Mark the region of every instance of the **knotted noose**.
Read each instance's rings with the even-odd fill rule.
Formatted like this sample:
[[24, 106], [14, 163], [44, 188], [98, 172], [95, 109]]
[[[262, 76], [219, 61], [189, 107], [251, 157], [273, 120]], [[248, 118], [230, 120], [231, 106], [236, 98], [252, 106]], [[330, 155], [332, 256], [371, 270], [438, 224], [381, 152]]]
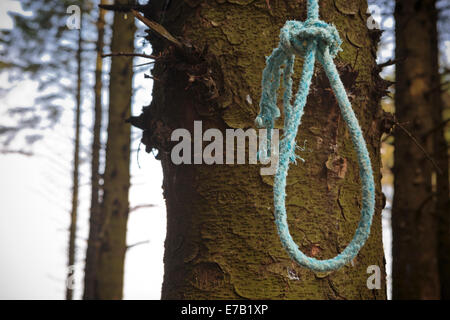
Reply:
[[[277, 105], [277, 91], [280, 85], [280, 78], [283, 73], [283, 84], [285, 88], [283, 100], [284, 112], [284, 135], [280, 141], [279, 162], [274, 180], [274, 197], [275, 221], [282, 244], [287, 251], [290, 257], [300, 265], [309, 269], [322, 272], [336, 270], [350, 262], [357, 254], [369, 236], [375, 204], [375, 188], [370, 158], [362, 132], [335, 65], [333, 59], [340, 50], [341, 40], [335, 27], [319, 20], [319, 6], [317, 0], [307, 0], [307, 18], [306, 22], [294, 21], [287, 21], [285, 25], [281, 30], [279, 45], [268, 59], [263, 73], [262, 86], [262, 95], [260, 103], [260, 112], [254, 123], [259, 127], [264, 127], [268, 129], [269, 137], [267, 147], [270, 151], [271, 141], [270, 136], [276, 119], [281, 115]], [[353, 239], [345, 249], [334, 258], [326, 260], [319, 260], [305, 255], [298, 247], [291, 236], [287, 222], [285, 203], [286, 193], [286, 179], [290, 162], [296, 162], [296, 137], [303, 113], [309, 91], [316, 58], [323, 67], [339, 104], [342, 116], [348, 126], [352, 141], [356, 150], [362, 186], [362, 202], [361, 217]], [[298, 92], [295, 97], [294, 104], [291, 106], [292, 90], [292, 78], [295, 55], [303, 56], [304, 62]]]

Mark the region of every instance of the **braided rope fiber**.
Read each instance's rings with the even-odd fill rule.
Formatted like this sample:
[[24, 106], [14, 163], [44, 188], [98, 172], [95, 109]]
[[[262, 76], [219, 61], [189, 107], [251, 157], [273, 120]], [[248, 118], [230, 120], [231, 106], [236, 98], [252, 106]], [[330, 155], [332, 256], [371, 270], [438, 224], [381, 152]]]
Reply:
[[[283, 103], [285, 116], [284, 123], [284, 135], [280, 142], [280, 151], [279, 162], [274, 180], [274, 195], [275, 221], [282, 245], [287, 251], [290, 257], [300, 265], [314, 271], [325, 272], [339, 269], [351, 261], [356, 255], [369, 237], [375, 203], [375, 189], [372, 168], [370, 158], [362, 132], [335, 65], [333, 59], [340, 50], [341, 41], [336, 27], [319, 20], [319, 7], [318, 0], [308, 0], [307, 5], [308, 11], [307, 20], [303, 22], [297, 21], [287, 21], [285, 25], [281, 30], [279, 46], [275, 49], [267, 60], [262, 79], [262, 94], [260, 104], [260, 112], [255, 121], [256, 126], [267, 128], [269, 133], [268, 149], [271, 145], [270, 136], [276, 119], [281, 115], [277, 105], [277, 91], [280, 85], [280, 78], [283, 73], [284, 98]], [[323, 67], [336, 97], [343, 117], [348, 127], [357, 156], [362, 186], [362, 202], [361, 217], [353, 238], [347, 247], [334, 258], [326, 260], [319, 260], [307, 256], [298, 248], [289, 231], [285, 204], [286, 192], [286, 179], [290, 163], [295, 161], [299, 157], [295, 155], [296, 144], [295, 140], [307, 100], [316, 58]], [[304, 61], [299, 88], [292, 106], [292, 78], [295, 54], [303, 57]]]

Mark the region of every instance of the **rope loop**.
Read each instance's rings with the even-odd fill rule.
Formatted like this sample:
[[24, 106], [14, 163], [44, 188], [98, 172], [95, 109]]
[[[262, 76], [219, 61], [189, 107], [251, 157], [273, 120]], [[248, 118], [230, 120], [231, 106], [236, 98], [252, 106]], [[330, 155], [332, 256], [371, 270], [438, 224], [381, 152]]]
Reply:
[[[307, 0], [308, 17], [305, 22], [293, 21], [287, 21], [280, 33], [280, 41], [278, 46], [267, 59], [262, 79], [262, 94], [260, 104], [260, 112], [254, 122], [258, 128], [264, 127], [268, 129], [267, 146], [261, 146], [270, 153], [271, 141], [271, 133], [276, 119], [281, 115], [277, 103], [277, 94], [282, 76], [284, 91], [283, 99], [284, 117], [284, 129], [283, 136], [279, 144], [279, 161], [274, 180], [274, 197], [275, 221], [282, 245], [290, 256], [294, 260], [300, 265], [315, 271], [328, 271], [337, 270], [351, 261], [357, 254], [369, 236], [375, 204], [375, 188], [370, 158], [362, 132], [335, 65], [333, 59], [341, 49], [342, 41], [335, 26], [327, 24], [319, 19], [319, 11], [318, 0]], [[306, 103], [314, 70], [316, 57], [323, 67], [339, 105], [342, 116], [349, 129], [350, 134], [357, 156], [362, 186], [362, 202], [361, 217], [353, 239], [345, 249], [334, 258], [326, 260], [319, 260], [307, 256], [298, 248], [289, 231], [285, 204], [286, 192], [286, 180], [290, 163], [294, 163], [298, 157], [295, 153], [297, 148], [295, 140]], [[299, 88], [292, 106], [292, 76], [294, 68], [295, 55], [301, 56], [304, 60]]]

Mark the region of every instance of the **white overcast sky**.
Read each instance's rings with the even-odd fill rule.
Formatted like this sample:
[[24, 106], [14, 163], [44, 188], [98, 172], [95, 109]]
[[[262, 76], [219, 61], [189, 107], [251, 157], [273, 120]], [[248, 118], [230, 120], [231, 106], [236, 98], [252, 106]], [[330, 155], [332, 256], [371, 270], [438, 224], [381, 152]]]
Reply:
[[[44, 139], [36, 144], [34, 149], [36, 156], [26, 157], [15, 155], [0, 155], [0, 299], [64, 299], [68, 235], [70, 216], [72, 155], [73, 119], [73, 102], [69, 101], [64, 106], [64, 111], [61, 121], [53, 131], [46, 134]], [[162, 172], [160, 163], [153, 156], [141, 151], [139, 155], [139, 168], [135, 152], [132, 157], [132, 186], [130, 192], [130, 205], [155, 204], [154, 208], [141, 209], [130, 214], [127, 241], [129, 245], [146, 240], [150, 242], [132, 248], [127, 252], [125, 268], [125, 282], [124, 295], [125, 299], [159, 299], [163, 273], [163, 244], [165, 236], [165, 207], [162, 195]], [[81, 298], [83, 262], [88, 231], [88, 213], [90, 194], [88, 182], [90, 175], [88, 162], [82, 167], [81, 184], [79, 226], [77, 245], [77, 254], [75, 298]], [[32, 105], [37, 92], [35, 82], [23, 81], [5, 96], [0, 97], [0, 116], [4, 118], [6, 109], [15, 106]], [[141, 107], [149, 103], [151, 98], [151, 80], [145, 79], [141, 75], [135, 77], [135, 86], [143, 86], [135, 94], [133, 108], [134, 113], [139, 114]], [[11, 28], [12, 22], [6, 11], [22, 11], [18, 1], [0, 0], [0, 28]], [[92, 140], [88, 129], [83, 130], [83, 145], [89, 149]], [[90, 114], [84, 114], [83, 123], [89, 129], [93, 121]], [[0, 79], [2, 86], [9, 83], [5, 73]], [[133, 147], [137, 148], [137, 140]]]

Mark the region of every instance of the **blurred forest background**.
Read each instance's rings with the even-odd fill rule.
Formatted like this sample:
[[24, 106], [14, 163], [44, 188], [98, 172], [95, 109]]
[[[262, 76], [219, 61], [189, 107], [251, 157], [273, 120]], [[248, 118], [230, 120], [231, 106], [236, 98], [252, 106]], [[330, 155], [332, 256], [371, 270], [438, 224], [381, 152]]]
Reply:
[[[161, 166], [152, 153], [140, 152], [140, 132], [121, 120], [148, 105], [154, 79], [150, 74], [151, 47], [145, 39], [145, 25], [137, 21], [131, 13], [98, 9], [113, 4], [106, 0], [65, 0], [13, 1], [0, 2], [0, 159], [2, 196], [0, 218], [0, 298], [99, 299], [159, 299], [163, 274], [163, 245], [165, 234], [165, 206], [161, 192], [162, 174]], [[368, 28], [382, 30], [377, 60], [382, 77], [392, 83], [380, 106], [386, 113], [386, 131], [382, 139], [382, 188], [387, 200], [383, 215], [383, 239], [387, 266], [388, 298], [450, 298], [450, 250], [450, 222], [448, 160], [448, 147], [450, 140], [450, 4], [448, 0], [424, 1], [424, 9], [416, 18], [425, 19], [429, 25], [425, 31], [436, 29], [435, 47], [427, 53], [415, 29], [395, 28], [413, 17], [407, 9], [399, 10], [399, 1], [383, 1], [369, 0]], [[429, 73], [430, 82], [416, 86], [412, 95], [408, 91], [421, 69]], [[419, 153], [426, 163], [423, 172], [409, 171], [415, 167], [413, 153]], [[417, 248], [401, 246], [410, 234], [417, 234]], [[413, 212], [399, 220], [393, 219], [396, 210], [405, 210]], [[112, 60], [111, 55], [136, 52], [136, 56]], [[414, 213], [428, 207], [428, 216], [414, 217]], [[406, 267], [414, 270], [412, 278], [402, 277]], [[407, 60], [413, 48], [423, 48], [415, 53], [417, 59]], [[116, 178], [105, 181], [106, 172], [113, 172]], [[416, 126], [415, 119], [425, 119], [425, 125]], [[78, 27], [76, 7], [82, 8]], [[114, 254], [108, 254], [104, 246], [114, 247]], [[113, 223], [105, 224], [106, 219], [115, 219]], [[136, 9], [143, 4], [131, 2]], [[400, 146], [394, 154], [396, 140]], [[439, 248], [431, 255], [430, 248]], [[124, 112], [123, 105], [132, 106]]]
[[[65, 299], [67, 281], [74, 286], [73, 297], [78, 300], [84, 293], [84, 263], [89, 235], [89, 221], [91, 209], [96, 207], [97, 200], [91, 186], [102, 184], [101, 174], [92, 176], [92, 172], [103, 172], [105, 168], [105, 153], [107, 136], [110, 60], [98, 56], [111, 51], [113, 13], [102, 9], [104, 22], [102, 24], [97, 1], [83, 3], [81, 66], [82, 82], [80, 86], [81, 107], [77, 113], [79, 31], [65, 25], [76, 20], [68, 20], [75, 11], [66, 12], [70, 5], [81, 5], [80, 1], [1, 1], [0, 6], [2, 29], [0, 37], [2, 54], [1, 63], [1, 154], [2, 186], [1, 243], [2, 261], [9, 261], [1, 264], [0, 298]], [[130, 182], [129, 205], [131, 214], [128, 223], [126, 272], [124, 289], [126, 299], [159, 299], [162, 279], [163, 244], [165, 233], [165, 207], [161, 191], [162, 171], [154, 155], [139, 151], [140, 133], [132, 129], [130, 147]], [[153, 80], [144, 78], [144, 73], [151, 65], [138, 66], [149, 61], [137, 56], [134, 61], [133, 107], [135, 113], [148, 103]], [[142, 27], [135, 32], [136, 46], [145, 51], [151, 50], [142, 39], [144, 33]], [[79, 134], [79, 150], [75, 151], [76, 115], [80, 113]], [[99, 32], [99, 28], [104, 30], [104, 47], [98, 51]], [[92, 151], [94, 139], [94, 123], [97, 127], [96, 151]], [[78, 174], [74, 169], [74, 154], [78, 155]], [[74, 194], [74, 176], [77, 182], [78, 196]], [[70, 225], [77, 226], [76, 235], [73, 229], [68, 232]], [[76, 241], [69, 244], [69, 236]], [[150, 285], [141, 286], [143, 281]], [[91, 156], [97, 152], [97, 159]], [[73, 203], [75, 196], [79, 202]]]

